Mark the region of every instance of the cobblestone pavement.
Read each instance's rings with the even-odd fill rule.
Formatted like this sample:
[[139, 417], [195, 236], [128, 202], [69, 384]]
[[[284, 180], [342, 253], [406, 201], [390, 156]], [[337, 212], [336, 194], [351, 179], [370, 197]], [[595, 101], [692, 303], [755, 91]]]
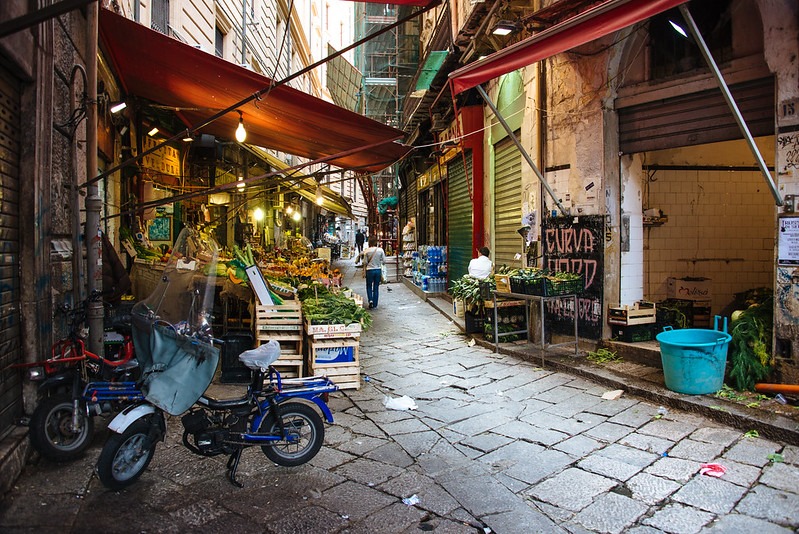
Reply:
[[[362, 336], [360, 354], [365, 381], [360, 390], [345, 390], [330, 398], [336, 423], [327, 426], [326, 445], [309, 465], [286, 469], [270, 464], [256, 447], [244, 452], [239, 479], [246, 487], [235, 489], [225, 478], [225, 458], [200, 458], [180, 445], [179, 421], [172, 417], [167, 442], [158, 446], [154, 460], [139, 482], [122, 492], [106, 491], [92, 473], [106, 431], [100, 431], [84, 459], [63, 466], [33, 458], [11, 492], [0, 503], [0, 532], [122, 532], [407, 533], [425, 531], [444, 533], [621, 532], [727, 532], [790, 533], [799, 528], [799, 447], [755, 437], [694, 414], [671, 409], [664, 414], [656, 404], [625, 395], [615, 400], [602, 400], [606, 388], [579, 377], [471, 345], [447, 319], [399, 283], [381, 287], [380, 307], [374, 311], [374, 326]], [[416, 410], [388, 410], [383, 401], [407, 395], [416, 402]], [[727, 470], [719, 479], [700, 472], [703, 463], [721, 463]], [[356, 278], [351, 285], [363, 293], [362, 282]]]

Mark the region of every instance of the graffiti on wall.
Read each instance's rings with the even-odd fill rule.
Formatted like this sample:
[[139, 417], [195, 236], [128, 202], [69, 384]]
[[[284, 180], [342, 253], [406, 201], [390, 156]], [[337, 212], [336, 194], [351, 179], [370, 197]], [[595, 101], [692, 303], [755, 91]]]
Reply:
[[788, 134], [778, 135], [777, 144], [780, 151], [782, 152], [784, 164], [782, 170], [786, 171], [789, 169], [799, 169], [799, 134], [795, 133]]
[[544, 259], [543, 266], [547, 270], [557, 272], [570, 272], [582, 275], [585, 282], [585, 289], [577, 298], [577, 310], [572, 309], [575, 302], [571, 299], [560, 299], [547, 301], [547, 326], [554, 332], [568, 334], [573, 332], [573, 319], [576, 313], [580, 337], [600, 339], [602, 334], [603, 258], [603, 239], [605, 227], [605, 216], [554, 217], [544, 220], [542, 235]]

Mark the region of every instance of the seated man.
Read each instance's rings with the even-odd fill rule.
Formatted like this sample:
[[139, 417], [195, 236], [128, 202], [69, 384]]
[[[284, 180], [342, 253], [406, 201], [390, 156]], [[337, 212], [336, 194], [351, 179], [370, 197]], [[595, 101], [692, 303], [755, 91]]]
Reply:
[[468, 267], [468, 274], [478, 279], [483, 279], [488, 278], [491, 274], [493, 267], [491, 260], [489, 259], [490, 251], [488, 247], [481, 247], [478, 251], [478, 257], [471, 260]]

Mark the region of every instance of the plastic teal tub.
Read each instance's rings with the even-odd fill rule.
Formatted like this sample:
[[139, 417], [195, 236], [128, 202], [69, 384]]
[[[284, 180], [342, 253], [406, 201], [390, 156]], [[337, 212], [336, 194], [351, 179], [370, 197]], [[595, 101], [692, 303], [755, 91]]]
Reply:
[[721, 317], [715, 316], [714, 329], [685, 329], [673, 330], [669, 325], [655, 337], [659, 341], [666, 388], [674, 392], [693, 395], [714, 393], [722, 388], [725, 372], [728, 347], [732, 337], [727, 332], [727, 317], [724, 318], [723, 331], [718, 328]]

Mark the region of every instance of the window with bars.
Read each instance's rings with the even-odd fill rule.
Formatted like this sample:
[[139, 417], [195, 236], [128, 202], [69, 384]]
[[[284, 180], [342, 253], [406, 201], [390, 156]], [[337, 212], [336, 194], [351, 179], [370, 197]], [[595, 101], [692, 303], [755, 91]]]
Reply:
[[152, 0], [151, 23], [151, 28], [154, 30], [164, 34], [168, 34], [169, 26], [169, 0]]

